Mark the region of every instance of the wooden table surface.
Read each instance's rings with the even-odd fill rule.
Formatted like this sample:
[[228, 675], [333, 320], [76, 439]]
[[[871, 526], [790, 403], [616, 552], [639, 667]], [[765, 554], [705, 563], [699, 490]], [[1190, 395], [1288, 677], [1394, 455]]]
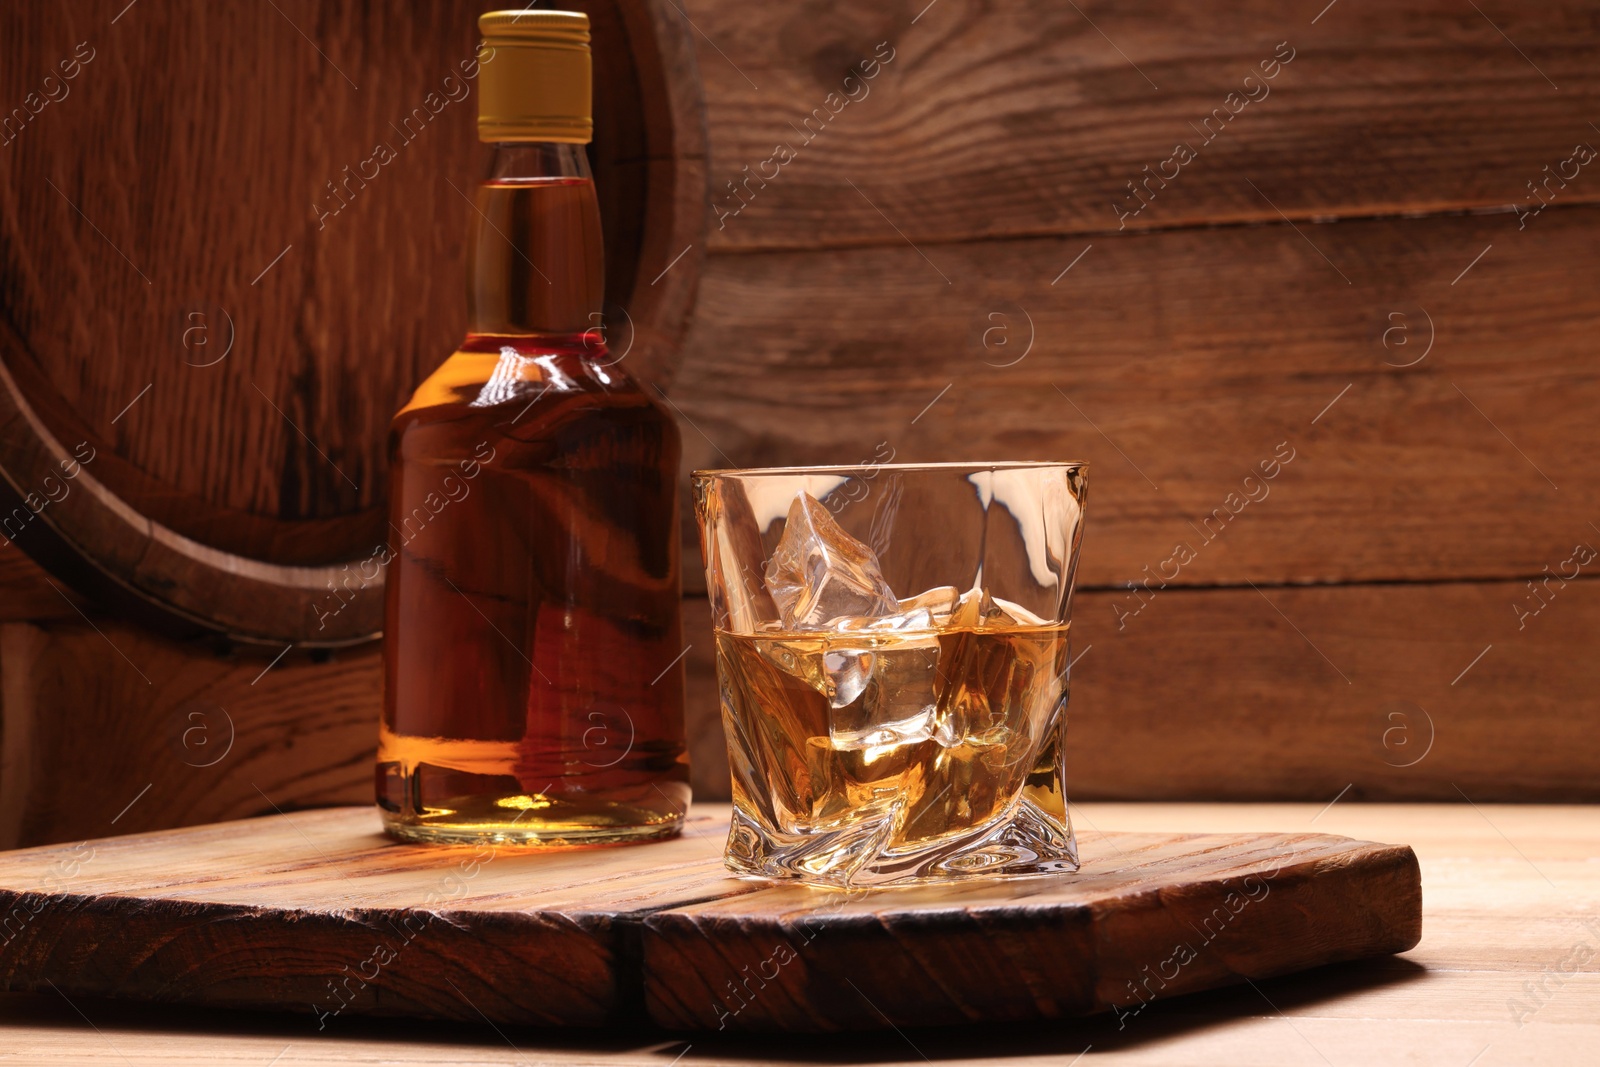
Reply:
[[945, 1062], [1191, 1064], [1430, 1064], [1470, 1067], [1517, 1063], [1594, 1063], [1600, 1047], [1600, 808], [1496, 805], [1316, 805], [1088, 804], [1074, 809], [1082, 827], [1107, 830], [1318, 831], [1413, 845], [1422, 865], [1425, 916], [1422, 943], [1403, 955], [1150, 1004], [1137, 1014], [1026, 1027], [924, 1030], [826, 1038], [677, 1036], [648, 1031], [596, 1034], [350, 1018], [335, 1019], [320, 1033], [312, 1016], [194, 1010], [39, 994], [0, 994], [0, 1062], [79, 1062], [145, 1064], [629, 1064], [652, 1065]]

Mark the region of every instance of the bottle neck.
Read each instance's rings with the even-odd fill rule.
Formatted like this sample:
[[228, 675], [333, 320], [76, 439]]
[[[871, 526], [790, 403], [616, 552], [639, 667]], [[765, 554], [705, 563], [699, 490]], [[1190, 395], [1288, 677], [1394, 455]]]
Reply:
[[597, 198], [583, 145], [542, 143], [496, 144], [489, 174], [476, 190], [469, 226], [468, 293], [469, 335], [576, 335], [600, 325], [604, 291], [603, 247]]

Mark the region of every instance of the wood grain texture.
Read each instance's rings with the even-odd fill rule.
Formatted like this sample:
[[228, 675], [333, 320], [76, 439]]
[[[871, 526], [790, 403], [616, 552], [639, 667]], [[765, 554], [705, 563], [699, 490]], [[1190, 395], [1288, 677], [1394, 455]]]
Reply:
[[82, 599], [50, 577], [49, 573], [13, 544], [0, 542], [0, 622], [77, 617], [71, 603]]
[[[478, 1019], [477, 1009], [500, 1023], [593, 1026], [615, 1019], [618, 1011], [615, 919], [636, 908], [665, 906], [726, 890], [728, 880], [694, 837], [633, 849], [518, 856], [513, 850], [400, 846], [383, 836], [375, 809], [368, 807], [278, 816], [13, 854], [5, 862], [19, 863], [0, 915], [23, 906], [26, 918], [3, 949], [7, 984], [42, 985], [43, 969], [70, 994], [116, 989], [153, 999], [223, 1006], [280, 1007], [298, 1011]], [[71, 878], [57, 909], [13, 892], [47, 880]], [[100, 930], [72, 948], [61, 939], [85, 922]], [[71, 974], [55, 975], [49, 958], [78, 961]], [[695, 821], [705, 830], [713, 821], [703, 814]]]
[[[334, 592], [376, 553], [382, 537], [371, 541], [362, 559], [352, 560], [349, 567], [289, 565], [231, 555], [199, 543], [131, 508], [101, 475], [112, 469], [88, 438], [70, 447], [55, 435], [23, 395], [5, 364], [0, 365], [0, 461], [5, 464], [0, 484], [0, 508], [16, 546], [89, 599], [177, 636], [219, 632], [241, 641], [295, 640], [333, 646], [370, 641], [382, 625], [382, 583], [361, 582], [337, 599]], [[316, 610], [332, 600], [339, 611]]]
[[830, 1031], [974, 1023], [1012, 1023], [1136, 1007], [1146, 1001], [1331, 962], [1410, 949], [1421, 933], [1420, 875], [1409, 847], [1360, 844], [1322, 835], [1235, 836], [1098, 833], [1083, 834], [1084, 865], [1077, 876], [1026, 883], [912, 889], [845, 899], [790, 886], [657, 912], [644, 919], [646, 1002], [651, 1019], [675, 1029]]
[[[109, 1043], [130, 1065], [162, 1067], [174, 1063], [263, 1064], [280, 1055], [285, 1062], [326, 1065], [362, 1062], [525, 1064], [529, 1062], [653, 1067], [814, 1063], [947, 1064], [1009, 1063], [1025, 1067], [1057, 1067], [1081, 1054], [1081, 1065], [1268, 1067], [1289, 1063], [1407, 1065], [1419, 1062], [1585, 1064], [1600, 1033], [1600, 975], [1592, 958], [1554, 982], [1546, 969], [1569, 959], [1575, 946], [1600, 944], [1590, 921], [1600, 906], [1600, 882], [1591, 858], [1600, 847], [1600, 816], [1592, 806], [1323, 804], [1075, 804], [1079, 824], [1137, 832], [1302, 832], [1310, 828], [1359, 838], [1412, 841], [1420, 862], [1426, 914], [1421, 943], [1403, 956], [1341, 965], [1151, 1004], [1131, 1019], [1110, 1015], [1042, 1024], [774, 1037], [705, 1032], [679, 1037], [647, 1029], [561, 1032], [342, 1016], [319, 1031], [311, 1015], [222, 1011], [45, 993], [0, 995], [0, 1027], [9, 1050], [25, 1060], [103, 1060]], [[1543, 980], [1544, 988], [1525, 1015], [1509, 1010]]]
[[[87, 440], [99, 454], [81, 492], [37, 514], [33, 552], [97, 600], [186, 634], [197, 627], [249, 639], [339, 644], [374, 636], [380, 624], [382, 581], [368, 582], [326, 630], [311, 607], [341, 575], [336, 564], [368, 557], [384, 538], [385, 439], [391, 414], [461, 337], [465, 193], [485, 155], [476, 138], [472, 76], [478, 6], [435, 5], [422, 12], [297, 3], [245, 13], [170, 0], [131, 14], [110, 2], [76, 14], [57, 4], [5, 13], [4, 100], [33, 101], [5, 118], [6, 167], [0, 187], [0, 284], [5, 290], [0, 454], [7, 515], [53, 471], [64, 445]], [[646, 380], [669, 381], [695, 290], [703, 228], [704, 122], [688, 29], [663, 3], [588, 3], [596, 37], [596, 140], [591, 151], [608, 234], [608, 287], [632, 369]]]
[[[1018, 1021], [1078, 1015], [1332, 962], [1405, 951], [1421, 934], [1420, 874], [1411, 849], [1316, 834], [1085, 834], [1083, 870], [1073, 876], [838, 894], [733, 879], [721, 865], [728, 809], [702, 805], [677, 841], [626, 849], [544, 854], [495, 847], [439, 849], [388, 843], [371, 808], [308, 813], [17, 852], [0, 858], [0, 983], [11, 989], [39, 989], [52, 981], [69, 994], [130, 996], [209, 1005], [314, 1009], [320, 1021], [348, 1012], [580, 1026], [637, 1018], [639, 990], [650, 1021], [673, 1029], [838, 1030], [960, 1021]], [[1191, 943], [1166, 978], [1148, 981], [1144, 969], [1170, 959], [1184, 941]]]
[[[1592, 355], [1599, 273], [1600, 208], [1552, 210], [1524, 233], [1507, 217], [1466, 216], [1174, 231], [1099, 240], [1068, 274], [1060, 274], [1086, 248], [1083, 239], [989, 241], [922, 249], [907, 248], [712, 256], [687, 349], [716, 356], [689, 361], [675, 386], [689, 464], [707, 467], [866, 463], [892, 449], [894, 461], [1088, 460], [1091, 492], [1079, 579], [1084, 588], [1120, 587], [1165, 573], [1177, 585], [1531, 578], [1567, 559], [1577, 542], [1599, 543], [1590, 502], [1600, 494], [1600, 473], [1585, 458], [1600, 448], [1593, 412], [1600, 396]], [[1171, 563], [1177, 545], [1189, 544], [1196, 558]]]
[[[1524, 581], [1163, 590], [1144, 603], [1127, 591], [1080, 591], [1074, 595], [1072, 688], [1068, 712], [1067, 789], [1074, 799], [1246, 800], [1350, 798], [1459, 801], [1462, 789], [1475, 800], [1600, 801], [1600, 756], [1592, 742], [1600, 668], [1589, 648], [1600, 627], [1600, 582], [1582, 579], [1540, 591], [1546, 604], [1537, 614], [1517, 615], [1540, 603]], [[688, 704], [696, 797], [727, 796], [709, 609], [702, 600], [685, 602]]]
[[[1506, 210], [1533, 202], [1526, 182], [1539, 182], [1580, 143], [1598, 143], [1589, 122], [1600, 100], [1600, 80], [1587, 56], [1597, 29], [1593, 9], [1575, 0], [1535, 5], [1414, 0], [1384, 5], [1343, 4], [1326, 13], [1259, 0], [1243, 3], [986, 3], [979, 0], [901, 0], [864, 9], [826, 2], [774, 6], [691, 0], [712, 132], [713, 249], [724, 250], [900, 245], [902, 233], [917, 244], [1280, 219], [1431, 212], [1462, 208]], [[1600, 183], [1587, 173], [1544, 194], [1569, 203], [1600, 199]], [[1124, 222], [1112, 205], [1139, 205], [1128, 185], [1160, 170], [1177, 177], [1148, 185], [1149, 206]], [[858, 75], [881, 41], [895, 56], [864, 84]], [[1294, 58], [1264, 82], [1258, 65], [1280, 52]], [[1198, 154], [1181, 169], [1168, 161], [1181, 141]]]
[[1085, 797], [1124, 799], [1196, 798], [1250, 800], [1277, 797], [1330, 800], [1348, 787], [1347, 798], [1459, 801], [1463, 792], [1475, 800], [1593, 801], [1599, 797], [1600, 757], [1587, 739], [1593, 735], [1597, 666], [1585, 649], [1600, 625], [1600, 582], [1572, 582], [1520, 630], [1513, 606], [1531, 599], [1525, 582], [1166, 591], [1118, 631], [1112, 594], [1085, 595], [1075, 610], [1077, 662], [1072, 693], [1068, 790]]
[[323, 655], [282, 649], [254, 652], [199, 642], [174, 642], [105, 617], [67, 622], [0, 624], [0, 800], [0, 845], [60, 841], [340, 803], [370, 803], [382, 680], [380, 656], [376, 647]]

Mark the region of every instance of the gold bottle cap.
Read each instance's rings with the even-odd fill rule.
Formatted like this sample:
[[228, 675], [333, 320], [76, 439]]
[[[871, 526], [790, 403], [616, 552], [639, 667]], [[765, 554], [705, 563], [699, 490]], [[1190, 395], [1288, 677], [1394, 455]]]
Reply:
[[592, 141], [590, 31], [586, 13], [545, 10], [505, 10], [485, 13], [477, 20], [481, 34], [478, 119], [479, 139], [483, 142], [542, 142], [585, 143]]

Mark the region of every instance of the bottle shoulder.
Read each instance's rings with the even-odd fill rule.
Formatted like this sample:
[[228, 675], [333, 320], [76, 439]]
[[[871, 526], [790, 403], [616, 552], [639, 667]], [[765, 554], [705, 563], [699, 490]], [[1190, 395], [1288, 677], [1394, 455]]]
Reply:
[[391, 433], [402, 436], [428, 425], [483, 422], [516, 436], [539, 435], [537, 428], [578, 421], [617, 419], [664, 423], [667, 431], [676, 435], [675, 421], [647, 390], [614, 361], [598, 339], [584, 340], [580, 338], [470, 338], [426, 379], [392, 421]]
[[396, 417], [431, 407], [450, 406], [489, 408], [541, 398], [590, 394], [601, 401], [626, 402], [635, 397], [653, 403], [646, 391], [598, 341], [540, 338], [491, 339], [471, 338], [455, 351], [417, 387], [416, 391]]

